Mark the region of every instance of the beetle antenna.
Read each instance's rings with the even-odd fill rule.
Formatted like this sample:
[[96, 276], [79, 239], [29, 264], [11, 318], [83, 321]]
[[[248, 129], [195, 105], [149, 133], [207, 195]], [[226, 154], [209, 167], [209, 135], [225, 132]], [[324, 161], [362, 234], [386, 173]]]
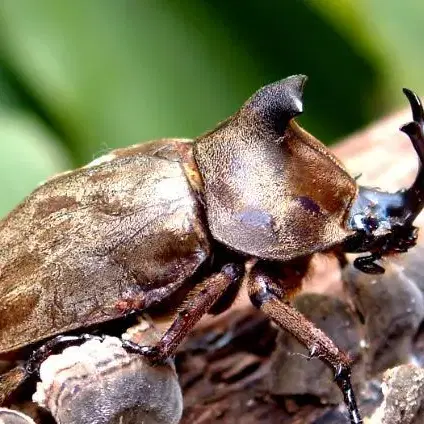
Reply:
[[413, 117], [413, 121], [401, 127], [400, 130], [408, 135], [417, 153], [420, 162], [417, 176], [411, 187], [405, 191], [405, 203], [409, 213], [406, 221], [411, 224], [424, 207], [424, 122], [424, 112], [421, 100], [414, 92], [408, 89], [404, 88], [403, 91], [409, 101]]

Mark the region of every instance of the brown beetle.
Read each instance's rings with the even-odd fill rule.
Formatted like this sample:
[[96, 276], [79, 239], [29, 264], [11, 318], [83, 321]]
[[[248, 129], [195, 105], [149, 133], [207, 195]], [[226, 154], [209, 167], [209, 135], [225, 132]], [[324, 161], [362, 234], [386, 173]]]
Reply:
[[[330, 339], [287, 303], [288, 298], [299, 289], [313, 252], [371, 252], [368, 256], [356, 259], [355, 266], [366, 272], [377, 273], [385, 270], [374, 262], [384, 255], [405, 251], [416, 243], [417, 233], [412, 223], [423, 207], [424, 178], [422, 165], [412, 188], [392, 194], [359, 186], [334, 155], [316, 139], [298, 126], [293, 119], [302, 112], [302, 92], [306, 76], [293, 76], [262, 88], [247, 101], [238, 112], [213, 130], [191, 142], [187, 140], [167, 139], [114, 151], [80, 169], [54, 177], [38, 188], [0, 223], [0, 293], [2, 299], [0, 321], [0, 353], [4, 355], [21, 351], [25, 346], [51, 338], [30, 359], [27, 373], [58, 343], [79, 338], [59, 335], [165, 304], [180, 308], [175, 320], [155, 347], [142, 347], [127, 341], [122, 342], [128, 350], [148, 356], [153, 361], [162, 361], [173, 355], [182, 340], [205, 313], [220, 313], [231, 305], [242, 283], [246, 285], [253, 304], [262, 310], [282, 328], [293, 335], [310, 350], [311, 356], [318, 356], [335, 371], [336, 380], [343, 393], [352, 423], [362, 423], [350, 383], [350, 360]], [[423, 110], [418, 96], [405, 89], [415, 119], [401, 129], [408, 134], [422, 163], [424, 155]]]

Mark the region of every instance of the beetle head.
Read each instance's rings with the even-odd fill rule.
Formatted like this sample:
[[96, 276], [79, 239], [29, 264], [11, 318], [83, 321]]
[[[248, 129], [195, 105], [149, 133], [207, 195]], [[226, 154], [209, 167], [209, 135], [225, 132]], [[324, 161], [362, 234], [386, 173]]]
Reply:
[[358, 196], [350, 211], [349, 218], [349, 227], [357, 233], [345, 242], [346, 251], [357, 252], [372, 252], [369, 256], [357, 258], [354, 263], [356, 267], [368, 273], [381, 273], [385, 270], [373, 261], [391, 253], [404, 252], [416, 244], [418, 231], [412, 224], [423, 208], [424, 204], [424, 111], [420, 100], [417, 95], [408, 89], [403, 89], [409, 101], [412, 111], [413, 121], [401, 127], [401, 131], [408, 135], [419, 157], [419, 170], [415, 180], [410, 188], [393, 193], [389, 193], [365, 187], [360, 187]]
[[320, 142], [297, 125], [293, 118], [302, 113], [302, 94], [306, 76], [296, 75], [266, 86], [255, 93], [241, 108], [238, 112], [211, 131], [195, 140], [194, 147], [194, 156], [202, 178], [208, 223], [213, 237], [236, 251], [264, 259], [285, 261], [319, 251], [340, 243], [351, 234], [346, 225], [347, 212], [357, 193], [357, 185], [334, 155]]

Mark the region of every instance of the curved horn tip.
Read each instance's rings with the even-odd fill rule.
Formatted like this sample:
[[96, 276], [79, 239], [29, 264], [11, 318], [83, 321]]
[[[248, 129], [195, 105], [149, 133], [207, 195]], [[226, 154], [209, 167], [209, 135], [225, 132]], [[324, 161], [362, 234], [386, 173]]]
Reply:
[[410, 104], [411, 110], [412, 110], [413, 120], [420, 123], [424, 121], [424, 112], [421, 100], [417, 94], [411, 90], [407, 88], [403, 88], [402, 90], [405, 95], [407, 98]]
[[301, 94], [303, 93], [303, 89], [305, 84], [308, 79], [309, 78], [305, 75], [301, 74], [297, 74], [288, 77], [280, 81], [281, 83], [290, 84]]
[[307, 79], [306, 75], [294, 75], [270, 84], [263, 87], [254, 94], [244, 106], [262, 112], [261, 115], [265, 116], [269, 119], [282, 119], [284, 116], [289, 119], [295, 117], [303, 112], [303, 89]]
[[298, 113], [303, 113], [303, 91], [305, 84], [308, 79], [306, 75], [298, 74], [300, 75], [294, 75], [287, 78], [280, 82], [284, 85], [295, 101], [295, 104], [298, 105]]

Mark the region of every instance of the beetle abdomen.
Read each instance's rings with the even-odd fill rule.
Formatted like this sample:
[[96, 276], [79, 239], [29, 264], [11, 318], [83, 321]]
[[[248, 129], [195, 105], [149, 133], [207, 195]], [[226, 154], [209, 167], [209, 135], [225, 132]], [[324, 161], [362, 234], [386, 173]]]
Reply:
[[184, 141], [164, 140], [159, 142], [119, 150], [83, 168], [52, 178], [36, 190], [0, 223], [0, 296], [2, 300], [0, 308], [0, 353], [12, 350], [62, 332], [113, 319], [136, 309], [143, 309], [172, 293], [191, 275], [209, 255], [209, 243], [199, 215], [198, 205], [181, 163], [178, 147]]

